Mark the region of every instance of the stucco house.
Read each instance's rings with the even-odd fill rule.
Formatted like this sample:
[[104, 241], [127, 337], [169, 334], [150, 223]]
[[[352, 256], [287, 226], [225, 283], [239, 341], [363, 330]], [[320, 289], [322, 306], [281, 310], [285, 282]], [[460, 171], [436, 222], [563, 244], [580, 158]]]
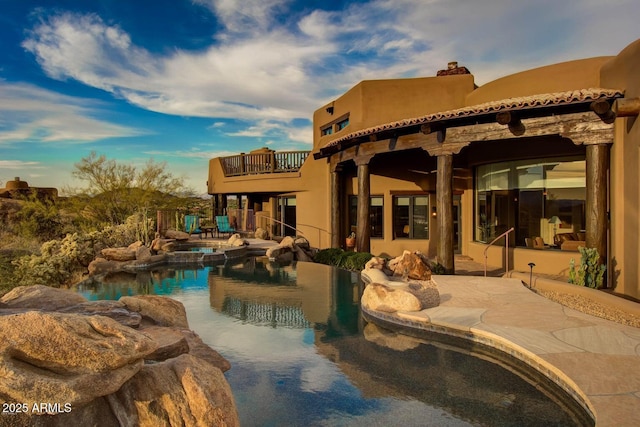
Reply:
[[567, 275], [571, 258], [579, 260], [578, 246], [596, 247], [607, 268], [607, 286], [622, 294], [640, 299], [640, 128], [636, 121], [640, 106], [640, 39], [614, 56], [591, 58], [549, 65], [504, 77], [478, 87], [468, 70], [454, 62], [433, 77], [387, 80], [363, 81], [333, 101], [316, 110], [313, 117], [314, 138], [312, 151], [291, 153], [266, 150], [210, 160], [208, 192], [215, 196], [217, 210], [222, 213], [227, 195], [244, 195], [257, 218], [255, 224], [273, 226], [278, 234], [302, 234], [319, 248], [344, 246], [347, 234], [356, 233], [356, 249], [394, 257], [406, 249], [420, 251], [436, 258], [448, 272], [455, 272], [454, 254], [461, 254], [491, 265], [528, 272], [532, 261], [538, 273]]

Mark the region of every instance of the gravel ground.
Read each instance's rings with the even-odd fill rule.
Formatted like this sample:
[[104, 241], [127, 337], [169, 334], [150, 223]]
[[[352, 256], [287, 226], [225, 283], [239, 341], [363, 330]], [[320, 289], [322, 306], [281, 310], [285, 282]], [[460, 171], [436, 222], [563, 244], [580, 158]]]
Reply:
[[551, 300], [559, 303], [565, 306], [587, 314], [630, 326], [640, 328], [640, 317], [635, 315], [612, 307], [597, 303], [590, 299], [582, 296], [566, 294], [552, 291], [545, 291], [537, 290], [539, 294]]

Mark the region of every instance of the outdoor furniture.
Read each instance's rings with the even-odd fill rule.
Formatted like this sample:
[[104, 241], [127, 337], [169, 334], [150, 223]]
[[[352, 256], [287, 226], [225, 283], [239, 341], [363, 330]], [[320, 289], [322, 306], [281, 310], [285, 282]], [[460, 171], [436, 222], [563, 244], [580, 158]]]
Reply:
[[200, 217], [196, 215], [185, 215], [185, 230], [189, 235], [194, 234], [198, 234], [201, 239], [202, 237], [202, 231], [200, 228]]
[[204, 236], [206, 238], [208, 233], [210, 233], [212, 239], [214, 236], [214, 232], [216, 229], [217, 228], [213, 225], [203, 225], [199, 228], [201, 229]]
[[216, 224], [218, 236], [222, 233], [226, 233], [230, 234], [235, 232], [236, 230], [230, 226], [228, 217], [226, 216], [216, 216]]

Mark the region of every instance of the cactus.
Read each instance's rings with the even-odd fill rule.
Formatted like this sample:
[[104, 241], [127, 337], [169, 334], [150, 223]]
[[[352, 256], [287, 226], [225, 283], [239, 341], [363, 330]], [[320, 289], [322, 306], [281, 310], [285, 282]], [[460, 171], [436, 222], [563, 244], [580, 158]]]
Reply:
[[580, 265], [577, 269], [573, 257], [570, 262], [569, 277], [569, 283], [575, 284], [592, 288], [598, 289], [603, 286], [604, 278], [604, 274], [606, 270], [606, 266], [599, 263], [600, 256], [596, 248], [591, 248], [579, 247], [578, 249], [581, 255]]

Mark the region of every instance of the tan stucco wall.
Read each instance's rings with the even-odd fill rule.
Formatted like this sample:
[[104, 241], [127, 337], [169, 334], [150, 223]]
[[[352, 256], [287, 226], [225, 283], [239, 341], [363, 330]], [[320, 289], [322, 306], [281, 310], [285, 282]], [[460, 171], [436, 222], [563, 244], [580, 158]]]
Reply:
[[491, 101], [541, 94], [589, 88], [601, 87], [600, 76], [600, 67], [612, 57], [598, 57], [559, 63], [521, 72], [504, 77], [488, 83], [480, 87], [468, 95], [466, 101], [467, 106], [475, 105]]
[[[616, 291], [640, 299], [640, 127], [637, 117], [617, 118], [615, 140], [611, 152], [611, 183], [610, 200], [611, 222], [611, 240], [610, 247], [612, 280]], [[627, 47], [617, 56], [603, 65], [601, 80], [608, 87], [624, 89], [626, 98], [636, 98], [640, 96], [640, 39]]]
[[[333, 139], [358, 130], [393, 121], [502, 99], [595, 87], [621, 89], [625, 91], [625, 98], [640, 97], [640, 40], [632, 44], [615, 57], [600, 57], [566, 62], [517, 73], [494, 81], [474, 90], [472, 75], [408, 79], [363, 81], [334, 101], [314, 111], [314, 152]], [[617, 292], [640, 298], [640, 129], [636, 118], [618, 118], [611, 153], [611, 271]], [[324, 248], [330, 245], [330, 221], [329, 166], [325, 159], [316, 160], [309, 156], [299, 173], [274, 176], [261, 175], [252, 177], [223, 178], [218, 158], [211, 160], [209, 178], [210, 193], [218, 192], [231, 194], [259, 192], [294, 193], [297, 198], [297, 223], [313, 246]], [[435, 191], [430, 181], [411, 178], [406, 172], [407, 166], [402, 162], [388, 165], [396, 172], [387, 174], [371, 171], [371, 195], [384, 195], [385, 238], [371, 240], [371, 253], [394, 256], [406, 249], [422, 251], [434, 257], [438, 230], [434, 219], [431, 223], [429, 240], [392, 239], [392, 191], [433, 191], [430, 204], [435, 205]], [[528, 262], [536, 262], [536, 271], [541, 274], [567, 274], [570, 258], [579, 258], [578, 252], [516, 248], [510, 252], [510, 269], [528, 271]], [[462, 253], [482, 263], [485, 244], [473, 242], [473, 191], [469, 189], [462, 194]], [[343, 131], [320, 137], [320, 128], [348, 116], [350, 123]], [[493, 246], [489, 251], [489, 266], [503, 266], [503, 249]], [[347, 195], [357, 193], [357, 180], [351, 175], [345, 183]], [[333, 106], [333, 115], [326, 111]]]
[[[301, 171], [297, 172], [272, 174], [259, 174], [242, 176], [226, 177], [225, 178], [219, 157], [210, 160], [209, 166], [208, 187], [209, 194], [245, 194], [255, 192], [293, 192], [304, 188], [302, 181], [299, 179], [302, 175]], [[304, 166], [313, 160], [308, 157]]]
[[[473, 75], [462, 75], [406, 79], [363, 81], [332, 102], [325, 105], [314, 112], [313, 120], [314, 126], [314, 149], [318, 149], [330, 141], [339, 137], [356, 131], [392, 121], [419, 116], [434, 112], [464, 107], [465, 96], [474, 89]], [[331, 135], [321, 136], [320, 129], [333, 122], [338, 121], [349, 114], [349, 125], [344, 129]], [[327, 113], [327, 107], [333, 107], [333, 114]]]
[[316, 161], [310, 156], [300, 170], [301, 176], [302, 190], [296, 193], [296, 201], [297, 205], [296, 216], [297, 227], [310, 242], [312, 246], [322, 248], [331, 247], [330, 205], [330, 198], [329, 189], [330, 183], [329, 166], [324, 159]]

